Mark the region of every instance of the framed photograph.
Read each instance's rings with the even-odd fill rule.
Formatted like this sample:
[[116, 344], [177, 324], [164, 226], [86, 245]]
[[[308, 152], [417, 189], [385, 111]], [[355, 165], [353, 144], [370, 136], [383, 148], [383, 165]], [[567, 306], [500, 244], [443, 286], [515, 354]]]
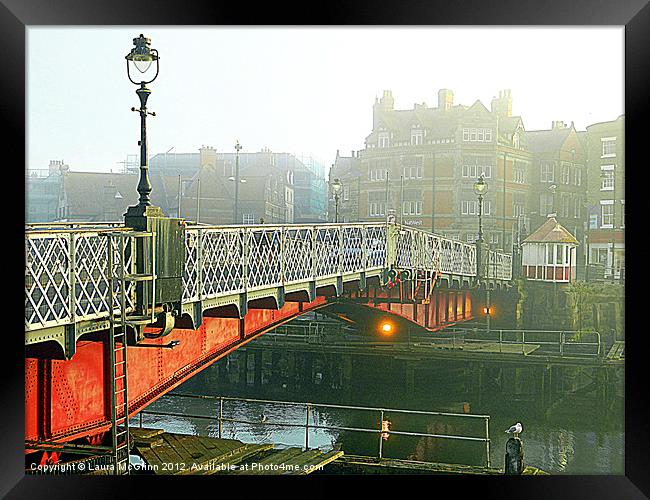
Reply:
[[[645, 1], [452, 3], [305, 5], [305, 9], [199, 3], [56, 2], [5, 0], [0, 7], [6, 143], [25, 169], [6, 168], [24, 187], [24, 245], [15, 257], [25, 263], [24, 341], [13, 334], [4, 386], [5, 451], [0, 469], [0, 492], [18, 498], [45, 493], [69, 496], [123, 488], [119, 481], [81, 484], [84, 475], [229, 475], [306, 475], [318, 482], [380, 474], [462, 481], [462, 487], [479, 485], [472, 477], [487, 476], [494, 491], [530, 498], [643, 498], [649, 496], [644, 351], [636, 283], [644, 253], [636, 188], [643, 187], [641, 147], [647, 101], [650, 8]], [[632, 159], [631, 183], [624, 166]]]

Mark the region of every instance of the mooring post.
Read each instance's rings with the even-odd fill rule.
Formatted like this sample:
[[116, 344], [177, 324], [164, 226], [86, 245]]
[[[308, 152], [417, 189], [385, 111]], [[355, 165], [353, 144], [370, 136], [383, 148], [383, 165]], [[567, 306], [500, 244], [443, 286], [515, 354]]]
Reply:
[[510, 437], [506, 443], [505, 464], [505, 475], [520, 475], [523, 473], [524, 465], [524, 455], [523, 442], [517, 437]]

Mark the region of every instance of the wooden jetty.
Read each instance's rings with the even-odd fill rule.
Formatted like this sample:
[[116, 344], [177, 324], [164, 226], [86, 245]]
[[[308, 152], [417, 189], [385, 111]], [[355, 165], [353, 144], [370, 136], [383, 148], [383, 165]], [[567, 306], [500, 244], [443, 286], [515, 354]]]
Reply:
[[134, 449], [144, 460], [146, 465], [142, 467], [143, 471], [160, 475], [202, 475], [225, 474], [280, 475], [307, 475], [319, 469], [344, 455], [342, 451], [325, 452], [318, 449], [304, 450], [298, 447], [275, 449], [273, 444], [246, 444], [237, 440], [168, 433], [161, 429], [133, 428], [129, 431], [134, 439]]

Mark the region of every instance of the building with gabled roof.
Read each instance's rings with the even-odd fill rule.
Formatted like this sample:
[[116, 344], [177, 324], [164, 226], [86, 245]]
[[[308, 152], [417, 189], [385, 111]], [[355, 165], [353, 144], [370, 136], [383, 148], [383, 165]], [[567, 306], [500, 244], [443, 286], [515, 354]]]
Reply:
[[365, 139], [365, 148], [356, 155], [360, 173], [358, 208], [359, 220], [374, 221], [385, 219], [389, 210], [395, 209], [398, 222], [471, 242], [477, 238], [478, 201], [472, 186], [482, 174], [490, 187], [483, 204], [485, 240], [495, 247], [511, 251], [519, 226], [518, 219], [525, 211], [531, 156], [526, 149], [526, 133], [521, 117], [512, 115], [512, 96], [509, 90], [502, 91], [492, 101], [489, 109], [479, 99], [470, 105], [455, 104], [453, 91], [441, 88], [438, 92], [438, 105], [415, 104], [412, 109], [395, 109], [392, 91], [386, 90], [373, 106], [373, 129]]
[[523, 276], [529, 280], [552, 282], [567, 282], [575, 281], [577, 268], [576, 251], [579, 244], [577, 239], [553, 217], [549, 216], [545, 222], [522, 241], [522, 264]]
[[[531, 227], [536, 227], [544, 224], [549, 215], [553, 215], [559, 223], [568, 228], [584, 247], [585, 230], [584, 225], [587, 209], [587, 189], [586, 170], [587, 154], [584, 139], [575, 128], [573, 123], [568, 125], [561, 121], [553, 121], [550, 129], [527, 131], [527, 146], [532, 155], [532, 163], [528, 209]], [[579, 269], [584, 270], [585, 255], [583, 250], [577, 256]]]

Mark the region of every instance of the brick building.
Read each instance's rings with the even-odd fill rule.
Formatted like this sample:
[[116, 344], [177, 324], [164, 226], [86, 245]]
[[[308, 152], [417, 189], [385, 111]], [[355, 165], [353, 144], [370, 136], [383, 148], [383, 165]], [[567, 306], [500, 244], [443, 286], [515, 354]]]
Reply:
[[[335, 161], [330, 170], [329, 177], [330, 184], [336, 177], [340, 180], [343, 186], [339, 201], [339, 220], [342, 222], [356, 222], [360, 221], [360, 207], [359, 202], [362, 176], [361, 169], [361, 162], [357, 153], [353, 150], [350, 157], [341, 156], [339, 150], [337, 150]], [[328, 221], [332, 222], [335, 218], [335, 200], [330, 187], [328, 190]]]
[[482, 173], [490, 188], [484, 199], [484, 231], [486, 241], [495, 247], [511, 250], [517, 225], [517, 217], [525, 212], [532, 156], [526, 148], [526, 134], [521, 117], [512, 115], [512, 99], [510, 90], [501, 91], [492, 101], [489, 110], [479, 99], [470, 106], [454, 104], [452, 90], [442, 89], [438, 93], [438, 107], [429, 107], [425, 104], [415, 104], [413, 109], [395, 110], [391, 91], [385, 91], [373, 106], [373, 130], [365, 139], [365, 148], [359, 152], [360, 172], [359, 219], [367, 222], [385, 218], [388, 209], [395, 209], [398, 219], [406, 224], [472, 242], [477, 236], [478, 201], [472, 186]]
[[617, 279], [624, 277], [624, 264], [625, 242], [624, 238], [625, 218], [625, 155], [624, 114], [614, 120], [593, 124], [587, 127], [586, 140], [588, 155], [588, 172], [587, 176], [588, 192], [588, 210], [587, 249], [589, 256], [590, 271], [597, 276], [604, 272], [605, 277]]
[[587, 191], [586, 170], [586, 149], [573, 124], [567, 125], [562, 121], [554, 121], [550, 130], [527, 130], [527, 146], [532, 155], [531, 177], [529, 183], [528, 206], [527, 210], [529, 219], [528, 229], [539, 227], [547, 221], [548, 216], [554, 214], [556, 220], [569, 231], [582, 244], [582, 249], [577, 252], [577, 269], [584, 269], [584, 222], [586, 218], [586, 195]]

